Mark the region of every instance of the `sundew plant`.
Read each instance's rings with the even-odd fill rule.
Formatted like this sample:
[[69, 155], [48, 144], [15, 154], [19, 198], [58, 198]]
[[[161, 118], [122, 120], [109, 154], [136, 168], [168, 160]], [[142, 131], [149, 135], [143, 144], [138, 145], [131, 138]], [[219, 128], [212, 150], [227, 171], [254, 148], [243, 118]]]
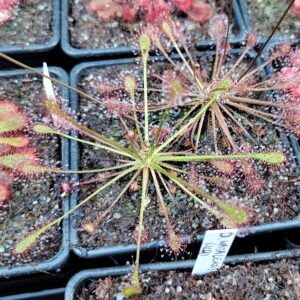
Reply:
[[[111, 154], [118, 158], [110, 167], [75, 171], [66, 171], [29, 162], [19, 165], [18, 170], [25, 174], [59, 173], [70, 174], [95, 174], [95, 179], [89, 182], [98, 185], [94, 191], [63, 215], [30, 233], [16, 244], [14, 250], [16, 254], [26, 254], [40, 237], [52, 227], [59, 224], [63, 219], [93, 199], [103, 191], [108, 191], [116, 184], [122, 184], [121, 190], [105, 209], [99, 212], [92, 222], [84, 222], [83, 229], [93, 235], [102, 222], [125, 196], [129, 189], [140, 195], [137, 231], [136, 254], [132, 282], [123, 289], [124, 296], [132, 297], [142, 293], [139, 273], [140, 249], [142, 244], [144, 219], [150, 199], [150, 186], [154, 187], [155, 199], [158, 203], [159, 213], [165, 219], [167, 247], [177, 256], [183, 249], [183, 238], [176, 232], [175, 225], [176, 221], [171, 219], [168, 206], [165, 201], [166, 196], [173, 196], [169, 186], [170, 181], [189, 198], [219, 220], [222, 225], [229, 227], [242, 226], [250, 221], [247, 211], [240, 206], [227, 200], [216, 198], [190, 180], [186, 180], [186, 165], [213, 161], [215, 165], [221, 169], [225, 162], [238, 162], [258, 161], [263, 164], [277, 166], [285, 162], [286, 158], [282, 151], [267, 150], [256, 152], [251, 148], [241, 151], [233, 140], [230, 144], [233, 151], [229, 154], [210, 153], [206, 154], [200, 153], [196, 147], [186, 149], [179, 140], [196, 125], [194, 132], [198, 132], [201, 121], [209, 114], [211, 119], [229, 141], [232, 137], [229, 131], [228, 119], [234, 120], [228, 113], [226, 118], [221, 112], [223, 106], [229, 106], [227, 101], [231, 97], [239, 98], [234, 102], [243, 107], [252, 107], [243, 111], [247, 113], [252, 112], [262, 119], [269, 117], [250, 105], [264, 106], [269, 101], [250, 97], [256, 94], [251, 89], [271, 89], [269, 81], [253, 82], [249, 79], [258, 72], [250, 65], [239, 77], [234, 77], [236, 67], [254, 44], [253, 37], [248, 38], [246, 49], [231, 68], [223, 74], [222, 67], [227, 49], [221, 41], [221, 36], [226, 30], [225, 20], [217, 21], [215, 29], [218, 33], [216, 57], [211, 80], [205, 79], [201, 73], [201, 66], [188, 63], [177, 42], [170, 24], [166, 22], [162, 24], [164, 32], [173, 44], [186, 68], [178, 70], [178, 66], [168, 55], [158, 42], [157, 36], [146, 31], [139, 36], [142, 74], [142, 89], [138, 88], [136, 80], [130, 74], [124, 78], [125, 99], [118, 103], [111, 98], [99, 100], [73, 87], [68, 87], [88, 99], [114, 111], [120, 120], [123, 132], [119, 140], [114, 140], [108, 127], [106, 136], [77, 121], [77, 117], [63, 108], [52, 90], [51, 81], [63, 84], [48, 76], [47, 68], [43, 74], [2, 54], [0, 56], [29, 69], [44, 77], [47, 94], [46, 107], [52, 118], [52, 122], [35, 124], [32, 129], [37, 134], [63, 137]], [[151, 92], [148, 76], [151, 43], [160, 48], [176, 71], [180, 72], [190, 83], [193, 102], [179, 119], [167, 124], [168, 112], [172, 107], [164, 104], [155, 109], [148, 99]], [[62, 183], [63, 192], [67, 193], [80, 187], [80, 183]], [[283, 82], [281, 88], [288, 94], [295, 86], [294, 82]], [[163, 109], [164, 113], [159, 122], [158, 127], [154, 119], [157, 109]], [[182, 81], [175, 81], [175, 95], [182, 93]], [[170, 127], [167, 134], [163, 133], [166, 124]], [[285, 45], [279, 52], [287, 54]], [[69, 134], [70, 131], [77, 131], [78, 136]], [[243, 126], [237, 119], [234, 126]], [[184, 46], [191, 62], [193, 58]], [[162, 99], [166, 91], [159, 90]], [[142, 104], [138, 98], [142, 93]], [[299, 118], [295, 110], [295, 117]], [[227, 46], [227, 37], [224, 44]], [[249, 80], [244, 80], [247, 75]], [[243, 82], [243, 88], [239, 81]]]
[[22, 111], [18, 105], [13, 102], [1, 100], [0, 103], [0, 168], [1, 166], [0, 175], [0, 208], [5, 205], [10, 198], [11, 192], [11, 186], [14, 180], [17, 176], [22, 174], [22, 168], [24, 165], [29, 163], [33, 165], [35, 164], [37, 159], [35, 151], [30, 145], [30, 139], [23, 131], [24, 128], [28, 126], [28, 118]]
[[[116, 164], [108, 168], [74, 171], [80, 174], [93, 173], [97, 176], [102, 173], [107, 174], [95, 191], [62, 216], [31, 233], [15, 245], [15, 252], [19, 254], [26, 253], [41, 235], [45, 233], [50, 227], [59, 224], [61, 220], [92, 199], [98, 194], [120, 181], [125, 183], [121, 191], [118, 195], [104, 211], [100, 211], [95, 221], [84, 224], [84, 229], [92, 234], [114, 207], [122, 198], [132, 184], [137, 180], [141, 180], [141, 191], [139, 221], [137, 229], [137, 245], [136, 258], [132, 280], [132, 284], [126, 287], [124, 291], [124, 296], [132, 296], [141, 293], [139, 274], [140, 249], [143, 232], [143, 222], [147, 207], [150, 184], [154, 185], [158, 205], [166, 223], [166, 234], [169, 248], [177, 255], [182, 249], [183, 243], [182, 237], [176, 233], [174, 227], [175, 220], [171, 220], [167, 207], [164, 201], [164, 193], [169, 193], [166, 182], [171, 181], [188, 196], [221, 221], [227, 226], [240, 226], [248, 221], [247, 212], [238, 206], [214, 197], [184, 179], [184, 165], [193, 162], [204, 162], [210, 160], [245, 160], [250, 158], [271, 165], [279, 165], [286, 160], [284, 153], [273, 151], [265, 151], [261, 153], [239, 153], [224, 155], [202, 155], [193, 153], [189, 151], [174, 151], [173, 142], [187, 130], [217, 99], [218, 91], [214, 91], [208, 94], [208, 100], [194, 117], [179, 120], [180, 126], [175, 125], [174, 134], [160, 142], [161, 129], [164, 124], [164, 118], [154, 134], [151, 129], [152, 123], [151, 114], [148, 109], [148, 81], [147, 74], [149, 53], [151, 45], [150, 37], [144, 33], [140, 37], [140, 49], [142, 58], [143, 74], [143, 99], [144, 113], [136, 114], [136, 84], [134, 79], [129, 76], [125, 78], [124, 85], [132, 105], [132, 113], [124, 122], [124, 140], [116, 142], [108, 136], [104, 136], [79, 123], [69, 114], [63, 110], [53, 93], [48, 95], [46, 106], [53, 119], [52, 125], [46, 124], [34, 124], [33, 129], [37, 134], [56, 135], [74, 140], [114, 154], [120, 157]], [[48, 173], [72, 173], [72, 171], [63, 171], [29, 163], [21, 166], [22, 172], [29, 174]], [[80, 137], [71, 136], [67, 132], [73, 130], [79, 131]]]
[[8, 22], [12, 19], [13, 19], [14, 14], [14, 10], [18, 7], [21, 1], [22, 0], [1, 0], [0, 5], [0, 25]]
[[[255, 120], [266, 122], [275, 125], [278, 129], [289, 131], [299, 136], [299, 112], [297, 106], [299, 102], [299, 52], [293, 50], [290, 44], [286, 43], [281, 44], [268, 56], [264, 62], [255, 67], [253, 59], [249, 65], [249, 55], [256, 52], [251, 52], [256, 44], [256, 38], [254, 34], [249, 34], [244, 49], [241, 53], [231, 52], [227, 34], [229, 27], [227, 18], [223, 16], [215, 16], [211, 23], [210, 30], [211, 37], [216, 43], [216, 50], [213, 56], [214, 60], [212, 71], [206, 69], [197, 58], [198, 53], [193, 53], [186, 45], [184, 32], [172, 23], [163, 22], [161, 32], [156, 28], [151, 28], [148, 32], [156, 48], [166, 59], [172, 67], [159, 76], [155, 75], [162, 83], [150, 88], [159, 90], [166, 95], [161, 103], [157, 101], [150, 106], [157, 110], [177, 108], [191, 108], [185, 118], [194, 117], [210, 100], [209, 95], [214, 95], [215, 99], [204, 113], [198, 115], [186, 130], [186, 136], [190, 139], [190, 143], [195, 152], [197, 152], [201, 136], [205, 134], [212, 137], [214, 151], [218, 152], [219, 144], [224, 145], [236, 152], [247, 143], [256, 143], [255, 139], [251, 134], [256, 131]], [[265, 75], [265, 68], [278, 60], [282, 61], [285, 67], [279, 71], [272, 72], [270, 76]], [[172, 58], [163, 45], [166, 44], [166, 40], [173, 46], [179, 57], [179, 61]], [[275, 93], [281, 96], [274, 97]], [[232, 62], [230, 66], [229, 58]]]
[[214, 13], [211, 5], [201, 0], [130, 0], [126, 1], [106, 0], [89, 0], [87, 6], [89, 10], [96, 13], [101, 18], [106, 21], [118, 18], [122, 18], [124, 21], [131, 22], [137, 21], [138, 17], [143, 17], [146, 23], [157, 26], [161, 25], [162, 20], [171, 19], [171, 15], [176, 10], [187, 15], [192, 21], [202, 24], [208, 21]]

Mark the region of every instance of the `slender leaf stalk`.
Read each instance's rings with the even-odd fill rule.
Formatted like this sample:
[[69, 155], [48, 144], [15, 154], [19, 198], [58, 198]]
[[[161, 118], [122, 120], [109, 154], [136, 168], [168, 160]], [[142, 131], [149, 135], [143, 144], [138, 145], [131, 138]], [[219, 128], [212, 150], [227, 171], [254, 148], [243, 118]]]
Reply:
[[148, 186], [149, 174], [149, 169], [147, 168], [143, 168], [142, 189], [139, 220], [138, 230], [137, 245], [136, 254], [135, 267], [133, 277], [133, 285], [137, 287], [141, 286], [140, 285], [139, 278], [139, 270], [140, 254], [141, 242], [143, 226], [143, 220], [145, 207], [145, 203], [147, 195]]

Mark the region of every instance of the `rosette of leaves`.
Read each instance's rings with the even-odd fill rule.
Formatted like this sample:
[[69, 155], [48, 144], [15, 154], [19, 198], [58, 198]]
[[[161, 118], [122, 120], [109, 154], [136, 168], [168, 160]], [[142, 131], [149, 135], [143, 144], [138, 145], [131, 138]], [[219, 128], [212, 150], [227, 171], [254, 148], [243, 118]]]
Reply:
[[[116, 197], [104, 211], [100, 211], [96, 219], [92, 222], [86, 222], [83, 227], [88, 232], [93, 234], [96, 229], [137, 180], [141, 180], [141, 187], [135, 186], [136, 192], [140, 192], [140, 205], [139, 220], [137, 228], [137, 243], [136, 257], [132, 279], [132, 283], [123, 290], [125, 297], [135, 296], [141, 292], [139, 273], [140, 249], [142, 243], [144, 215], [147, 210], [149, 186], [153, 184], [160, 212], [166, 221], [166, 234], [169, 248], [177, 255], [183, 248], [183, 238], [176, 233], [174, 226], [175, 220], [171, 219], [167, 206], [164, 200], [164, 195], [170, 193], [167, 182], [170, 181], [179, 189], [209, 212], [220, 220], [226, 226], [240, 226], [248, 222], [247, 212], [237, 205], [216, 198], [206, 192], [184, 178], [184, 165], [188, 163], [195, 163], [213, 160], [217, 162], [225, 159], [231, 161], [253, 159], [272, 165], [278, 165], [286, 161], [283, 153], [274, 151], [259, 153], [238, 153], [226, 155], [204, 155], [196, 154], [190, 151], [177, 151], [173, 142], [185, 133], [187, 129], [201, 117], [218, 98], [219, 91], [212, 91], [207, 96], [207, 103], [199, 110], [195, 116], [189, 118], [183, 117], [171, 129], [172, 135], [161, 139], [165, 118], [161, 118], [159, 126], [154, 129], [148, 102], [148, 60], [151, 43], [150, 37], [146, 34], [142, 34], [139, 40], [143, 72], [143, 95], [142, 99], [144, 109], [143, 113], [137, 113], [137, 105], [136, 100], [137, 90], [135, 80], [129, 76], [125, 77], [124, 85], [129, 97], [131, 105], [130, 114], [123, 114], [123, 124], [124, 130], [123, 139], [117, 141], [109, 136], [105, 136], [78, 122], [69, 114], [63, 110], [53, 96], [47, 100], [46, 106], [54, 121], [52, 127], [47, 124], [36, 124], [33, 129], [40, 134], [50, 134], [65, 137], [115, 155], [119, 158], [118, 162], [110, 167], [88, 170], [73, 171], [80, 174], [95, 173], [95, 180], [90, 182], [100, 182], [96, 190], [85, 198], [65, 214], [31, 233], [15, 245], [15, 253], [23, 253], [29, 250], [39, 237], [51, 227], [60, 223], [62, 219], [70, 214], [102, 192], [108, 189], [118, 182], [124, 184], [121, 190]], [[33, 174], [47, 172], [55, 172], [74, 173], [71, 171], [62, 171], [41, 166], [28, 164], [23, 167], [23, 171]], [[80, 137], [68, 135], [68, 130], [75, 130], [79, 133]], [[65, 191], [72, 190], [72, 186], [65, 186]], [[99, 181], [99, 175], [106, 173]], [[100, 100], [98, 105], [104, 104]]]
[[[237, 152], [246, 142], [255, 143], [256, 121], [272, 124], [279, 129], [289, 131], [299, 136], [299, 109], [296, 108], [299, 101], [298, 89], [300, 78], [299, 68], [294, 65], [296, 53], [288, 43], [284, 43], [278, 47], [259, 66], [255, 67], [253, 61], [249, 64], [249, 54], [256, 44], [256, 37], [252, 34], [248, 35], [245, 46], [240, 55], [230, 55], [230, 47], [228, 43], [228, 21], [226, 16], [217, 16], [212, 19], [210, 29], [210, 35], [216, 43], [216, 49], [211, 70], [200, 63], [201, 54], [192, 52], [186, 43], [184, 31], [172, 22], [166, 21], [162, 22], [162, 31], [154, 27], [147, 30], [156, 49], [164, 56], [171, 67], [163, 74], [157, 77], [162, 83], [149, 87], [165, 93], [166, 97], [163, 102], [152, 103], [156, 109], [170, 109], [175, 107], [186, 108], [191, 108], [185, 118], [195, 117], [201, 109], [208, 104], [209, 95], [213, 93], [216, 99], [211, 103], [206, 111], [197, 118], [186, 130], [186, 137], [190, 139], [190, 143], [196, 153], [200, 143], [201, 136], [205, 135], [212, 137], [214, 151], [218, 151], [220, 144]], [[263, 76], [266, 67], [281, 59], [286, 64], [286, 68], [274, 72], [268, 77]], [[173, 45], [179, 57], [179, 61], [172, 58], [164, 47], [166, 40]], [[267, 96], [275, 92], [285, 97], [271, 97]]]
[[107, 21], [117, 18], [121, 18], [126, 21], [131, 22], [135, 21], [138, 15], [144, 17], [146, 23], [154, 25], [161, 25], [162, 20], [170, 18], [172, 13], [175, 9], [186, 14], [190, 19], [198, 23], [202, 24], [208, 21], [213, 16], [213, 8], [207, 2], [200, 0], [128, 0], [123, 1], [111, 0], [89, 0], [88, 7], [91, 11], [96, 12], [98, 16]]
[[13, 12], [17, 7], [20, 3], [21, 0], [1, 0], [0, 3], [0, 25], [5, 23], [12, 19], [13, 17]]
[[28, 124], [28, 118], [14, 102], [4, 101], [0, 101], [0, 207], [4, 205], [9, 200], [10, 194], [10, 188], [15, 176], [23, 174], [23, 167], [27, 164], [36, 165], [36, 153], [29, 147], [30, 139], [21, 131]]

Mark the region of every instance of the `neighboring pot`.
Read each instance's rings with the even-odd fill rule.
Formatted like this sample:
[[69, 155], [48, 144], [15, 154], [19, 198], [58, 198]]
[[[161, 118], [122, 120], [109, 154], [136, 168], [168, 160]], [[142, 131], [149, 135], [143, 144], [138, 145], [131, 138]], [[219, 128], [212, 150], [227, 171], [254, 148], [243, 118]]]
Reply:
[[[91, 279], [97, 280], [99, 278], [124, 276], [132, 273], [132, 266], [125, 266], [123, 267], [117, 267], [101, 269], [88, 270], [82, 271], [76, 274], [71, 278], [66, 287], [65, 294], [65, 300], [73, 300], [77, 299], [76, 296], [84, 281]], [[163, 271], [184, 271], [191, 272], [195, 264], [195, 260], [188, 260], [186, 261], [180, 261], [163, 263], [159, 263], [145, 264], [140, 266], [140, 273]], [[279, 254], [278, 252], [269, 252], [265, 253], [261, 253], [261, 255], [250, 254], [246, 256], [238, 255], [234, 256], [230, 256], [225, 259], [225, 263], [231, 265], [242, 263], [256, 262], [260, 262], [268, 260], [273, 260], [281, 258], [288, 258], [290, 257], [287, 252]], [[300, 255], [300, 249], [294, 251], [297, 256]], [[171, 299], [170, 296], [166, 294], [167, 299]], [[231, 279], [228, 283], [232, 283]], [[201, 279], [204, 280], [201, 275]], [[202, 281], [200, 279], [199, 284]], [[177, 295], [180, 297], [180, 294]], [[175, 277], [174, 280], [176, 282]], [[199, 285], [199, 289], [201, 288]]]
[[[59, 270], [64, 263], [67, 259], [69, 255], [69, 220], [67, 217], [62, 223], [62, 243], [60, 246], [60, 250], [52, 257], [44, 261], [32, 263], [28, 265], [23, 265], [12, 267], [4, 267], [0, 268], [0, 278], [6, 278], [31, 274], [36, 273], [54, 271]], [[61, 141], [60, 160], [61, 158], [62, 168], [68, 171], [69, 165], [69, 141], [63, 138]], [[63, 69], [56, 67], [49, 67], [50, 74], [63, 82], [67, 84], [69, 81], [68, 75]], [[23, 70], [13, 70], [9, 71], [0, 71], [0, 78], [7, 77], [14, 77], [18, 78], [23, 76], [27, 74], [31, 74], [35, 76], [31, 71]], [[60, 89], [62, 97], [68, 101], [69, 97], [69, 91], [64, 87]], [[63, 211], [67, 212], [69, 208], [69, 199], [65, 198], [63, 201]], [[32, 99], [32, 101], [36, 101], [38, 99]], [[40, 68], [39, 71], [43, 71]]]
[[[50, 25], [51, 29], [51, 34], [46, 42], [42, 44], [32, 44], [23, 46], [13, 45], [8, 45], [2, 44], [0, 41], [0, 52], [11, 54], [34, 53], [40, 53], [49, 51], [56, 47], [58, 45], [60, 38], [60, 1], [54, 0], [52, 0], [52, 21]], [[36, 24], [37, 27], [40, 24]], [[20, 29], [24, 31], [24, 28]]]
[[[252, 30], [251, 22], [250, 19], [248, 11], [248, 6], [247, 1], [249, 0], [237, 0], [239, 5], [241, 14], [243, 19], [246, 30], [246, 31], [251, 32]], [[288, 36], [285, 36], [283, 34], [281, 38], [275, 37], [272, 38], [272, 42], [275, 43], [281, 41], [285, 42], [290, 41], [298, 43], [300, 42], [300, 37], [297, 37], [292, 39]], [[265, 37], [260, 39], [259, 39], [258, 43], [261, 45], [262, 44], [265, 42], [267, 37]], [[270, 24], [270, 35], [271, 33], [271, 29], [277, 24]], [[259, 32], [255, 32], [253, 33], [260, 34], [260, 32]]]
[[20, 294], [13, 295], [9, 296], [5, 296], [0, 299], [5, 300], [35, 300], [33, 299], [39, 300], [43, 299], [44, 300], [61, 300], [63, 299], [63, 295], [65, 291], [65, 289], [63, 288], [56, 288], [58, 289], [47, 290], [36, 292]]
[[[71, 229], [70, 236], [72, 249], [75, 254], [83, 258], [94, 258], [108, 256], [130, 254], [136, 252], [136, 245], [108, 246], [90, 250], [78, 246], [78, 234], [76, 230], [75, 219], [74, 214], [73, 217], [71, 215]], [[300, 218], [293, 220], [285, 221], [279, 222], [281, 221], [246, 228], [240, 230], [240, 236], [254, 236], [275, 231], [281, 231], [294, 228], [300, 228]], [[76, 88], [79, 81], [80, 73], [91, 68], [101, 68], [114, 65], [134, 63], [135, 59], [120, 59], [116, 60], [82, 63], [73, 68], [70, 74], [70, 85]], [[72, 170], [78, 170], [80, 163], [79, 151], [78, 144], [72, 140], [70, 143], [70, 166]], [[292, 147], [295, 155], [299, 158], [299, 145], [291, 136], [282, 135], [283, 144], [288, 147]], [[141, 245], [143, 251], [147, 250], [148, 251], [157, 249], [165, 245], [165, 240], [155, 240], [155, 241]], [[78, 107], [78, 97], [75, 92], [71, 91], [70, 99], [72, 110], [77, 111]], [[71, 207], [73, 207], [77, 204], [78, 192], [74, 192], [71, 196]], [[197, 238], [197, 242], [201, 242], [203, 240], [204, 234], [200, 234]], [[239, 53], [239, 49], [232, 52]], [[161, 58], [156, 58], [157, 60], [161, 60]], [[213, 52], [205, 52], [208, 54]], [[300, 161], [297, 161], [298, 165]]]
[[[133, 52], [136, 51], [136, 48], [129, 46], [124, 46], [112, 48], [98, 48], [94, 49], [90, 48], [86, 49], [74, 48], [71, 44], [69, 29], [69, 22], [70, 0], [62, 0], [62, 18], [61, 41], [61, 46], [64, 52], [68, 55], [75, 58], [88, 57], [119, 56], [123, 55], [129, 56], [133, 56]], [[238, 33], [230, 39], [230, 43], [237, 45], [243, 42], [245, 38], [246, 34], [244, 23], [242, 19], [237, 0], [234, 0], [234, 25]], [[197, 47], [201, 49], [206, 49], [212, 46], [216, 43], [208, 39], [206, 40], [202, 40], [197, 43]]]

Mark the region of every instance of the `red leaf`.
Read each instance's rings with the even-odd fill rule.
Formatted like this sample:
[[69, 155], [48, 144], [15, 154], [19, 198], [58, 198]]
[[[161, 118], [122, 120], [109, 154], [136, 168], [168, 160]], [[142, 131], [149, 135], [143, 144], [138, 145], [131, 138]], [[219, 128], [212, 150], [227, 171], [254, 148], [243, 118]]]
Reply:
[[8, 199], [10, 196], [10, 191], [7, 185], [1, 182], [0, 183], [0, 207], [2, 207]]
[[192, 4], [193, 4], [193, 0], [172, 0], [172, 1], [176, 8], [180, 10], [185, 11], [191, 8]]
[[201, 24], [203, 24], [207, 22], [212, 16], [213, 14], [213, 10], [210, 5], [198, 0], [194, 0], [192, 4], [188, 9], [184, 11], [192, 20]]

